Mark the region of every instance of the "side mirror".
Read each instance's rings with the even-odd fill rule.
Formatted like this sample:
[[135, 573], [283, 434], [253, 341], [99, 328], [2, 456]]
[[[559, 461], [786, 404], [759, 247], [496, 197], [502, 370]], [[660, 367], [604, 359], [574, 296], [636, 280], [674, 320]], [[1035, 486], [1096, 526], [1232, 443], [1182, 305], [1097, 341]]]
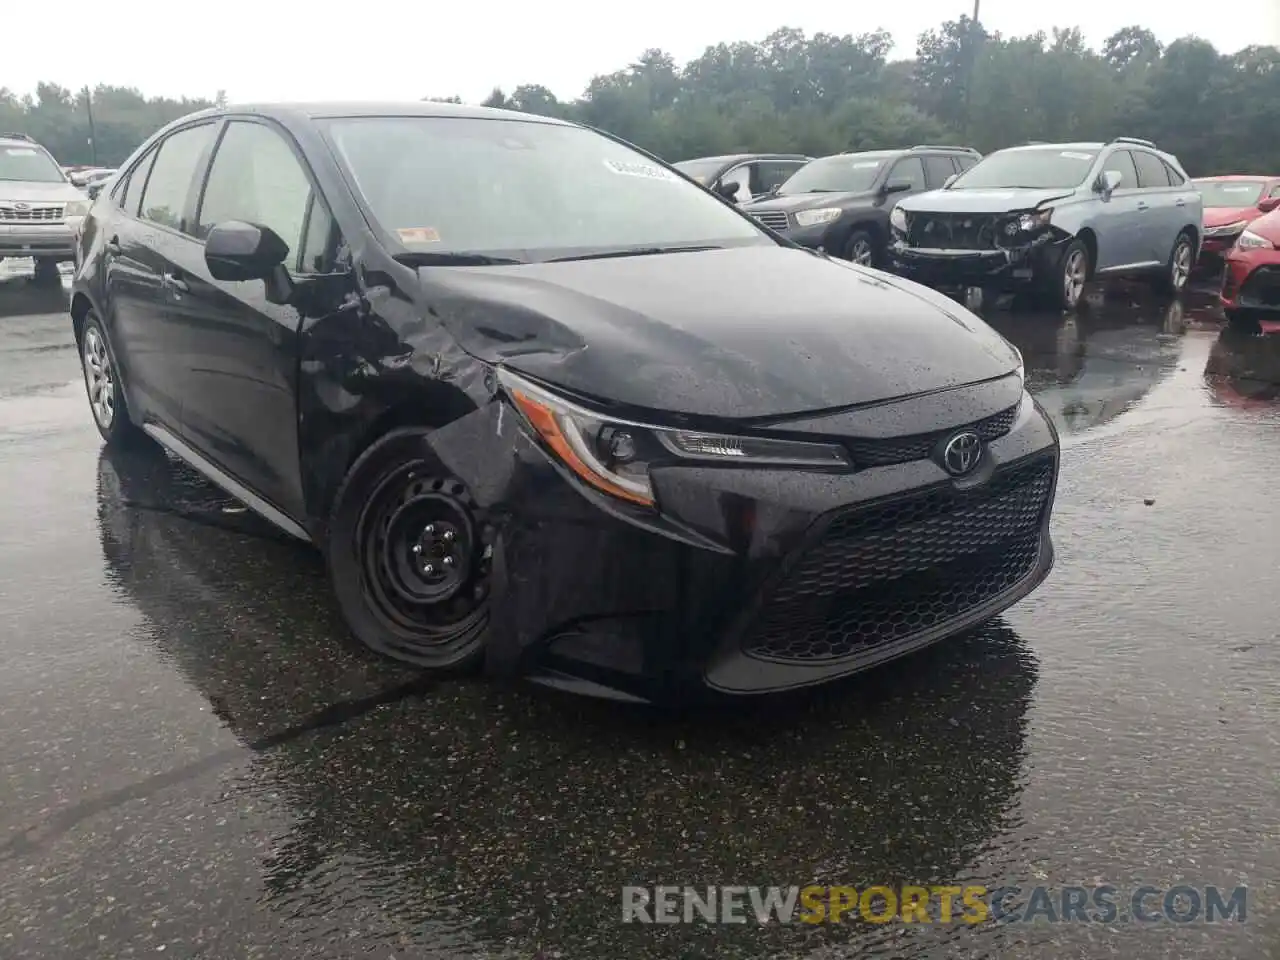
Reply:
[[1262, 213], [1269, 213], [1280, 207], [1280, 196], [1276, 197], [1270, 197], [1264, 198], [1258, 202], [1257, 207]]
[[224, 281], [240, 281], [269, 278], [282, 266], [289, 251], [288, 245], [268, 227], [241, 221], [225, 221], [212, 227], [205, 240], [205, 260], [213, 278]]
[[942, 186], [942, 189], [947, 189], [959, 178], [959, 174], [952, 174], [945, 179]]
[[886, 183], [883, 188], [884, 195], [891, 195], [899, 193], [907, 192], [913, 189], [913, 185], [911, 181], [903, 179], [891, 180]]
[[735, 201], [741, 185], [737, 180], [730, 180], [721, 182], [717, 187], [715, 192], [720, 196], [726, 200]]
[[1118, 171], [1112, 170], [1105, 170], [1100, 174], [1096, 183], [1096, 187], [1097, 191], [1105, 195], [1109, 195], [1117, 189], [1122, 182], [1122, 176]]
[[100, 194], [105, 184], [105, 181], [98, 181], [88, 186], [86, 191], [88, 196], [91, 200], [96, 200]]
[[205, 260], [212, 276], [218, 280], [233, 282], [260, 279], [265, 281], [265, 294], [267, 301], [280, 306], [294, 302], [296, 288], [284, 263], [289, 251], [288, 244], [268, 227], [241, 221], [226, 221], [213, 226], [205, 240]]

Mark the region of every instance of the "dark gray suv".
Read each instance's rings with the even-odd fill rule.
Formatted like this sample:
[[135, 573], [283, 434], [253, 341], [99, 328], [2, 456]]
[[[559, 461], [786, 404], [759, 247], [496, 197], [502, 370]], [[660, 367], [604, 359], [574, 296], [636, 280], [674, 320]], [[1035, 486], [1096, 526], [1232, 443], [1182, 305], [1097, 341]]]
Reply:
[[896, 201], [903, 197], [941, 187], [948, 179], [974, 166], [982, 156], [969, 147], [921, 145], [906, 149], [838, 154], [811, 161], [784, 183], [769, 197], [743, 206], [743, 210], [765, 226], [795, 242], [865, 266], [882, 266], [890, 235], [889, 215]]

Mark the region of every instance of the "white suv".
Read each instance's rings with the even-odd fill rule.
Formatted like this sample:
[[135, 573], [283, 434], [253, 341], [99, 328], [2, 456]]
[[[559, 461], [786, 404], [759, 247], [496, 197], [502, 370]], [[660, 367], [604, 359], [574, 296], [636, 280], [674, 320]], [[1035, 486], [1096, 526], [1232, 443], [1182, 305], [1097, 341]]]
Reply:
[[46, 150], [25, 134], [0, 134], [0, 260], [9, 257], [35, 258], [37, 280], [51, 280], [58, 276], [57, 263], [74, 260], [75, 239], [89, 205], [88, 196], [69, 182], [61, 169]]

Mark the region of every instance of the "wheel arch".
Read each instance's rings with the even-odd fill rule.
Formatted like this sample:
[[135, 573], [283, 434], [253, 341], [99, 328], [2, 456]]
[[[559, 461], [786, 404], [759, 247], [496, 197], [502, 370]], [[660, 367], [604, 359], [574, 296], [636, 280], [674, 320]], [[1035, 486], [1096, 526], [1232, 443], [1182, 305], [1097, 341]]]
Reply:
[[[400, 385], [394, 393], [378, 400], [366, 399], [364, 413], [344, 428], [338, 426], [326, 411], [304, 411], [303, 423], [313, 419], [319, 422], [314, 435], [305, 431], [300, 446], [301, 465], [308, 513], [314, 523], [327, 524], [341, 486], [358, 461], [380, 443], [409, 431], [433, 432], [446, 427], [477, 409], [475, 402], [459, 388], [437, 381], [424, 381]], [[336, 439], [327, 431], [335, 427], [340, 431]]]
[[1092, 226], [1085, 226], [1076, 233], [1076, 238], [1085, 244], [1089, 257], [1089, 270], [1088, 275], [1089, 279], [1093, 279], [1097, 270], [1098, 258], [1098, 235]]
[[88, 295], [80, 291], [73, 293], [70, 305], [70, 314], [72, 319], [73, 331], [77, 348], [80, 348], [85, 322], [90, 312], [94, 310], [94, 306]]
[[848, 219], [847, 223], [841, 223], [839, 232], [834, 236], [833, 250], [828, 248], [829, 253], [843, 254], [844, 249], [853, 233], [859, 231], [868, 232], [880, 252], [884, 250], [888, 236], [888, 216], [879, 217], [872, 211], [861, 211]]

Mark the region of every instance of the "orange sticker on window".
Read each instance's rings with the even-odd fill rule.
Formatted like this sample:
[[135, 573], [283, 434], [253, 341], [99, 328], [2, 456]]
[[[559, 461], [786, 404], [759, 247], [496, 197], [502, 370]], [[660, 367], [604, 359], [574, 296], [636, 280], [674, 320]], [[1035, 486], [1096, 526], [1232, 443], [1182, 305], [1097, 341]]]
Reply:
[[418, 228], [401, 228], [397, 230], [398, 237], [404, 245], [436, 243], [440, 241], [440, 235], [436, 229], [428, 227], [420, 227]]

